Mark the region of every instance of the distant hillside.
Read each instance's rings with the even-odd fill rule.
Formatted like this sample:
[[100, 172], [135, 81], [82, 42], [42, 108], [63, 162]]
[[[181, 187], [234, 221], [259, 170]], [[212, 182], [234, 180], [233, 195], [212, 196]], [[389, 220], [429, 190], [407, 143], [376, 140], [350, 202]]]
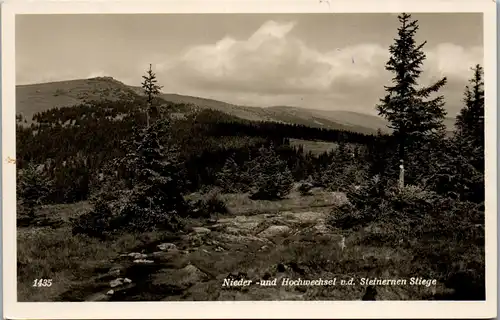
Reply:
[[104, 98], [114, 100], [131, 97], [136, 94], [133, 90], [120, 82], [108, 77], [95, 78], [45, 83], [29, 85], [20, 85], [16, 87], [16, 114], [22, 114], [26, 119], [30, 120], [35, 113], [47, 110], [54, 107], [59, 107], [76, 105], [88, 100], [94, 100]]
[[[230, 114], [239, 118], [255, 121], [273, 121], [277, 122], [299, 124], [318, 128], [348, 130], [361, 133], [374, 134], [379, 127], [373, 127], [369, 121], [354, 123], [345, 120], [341, 110], [336, 117], [323, 115], [320, 110], [311, 110], [303, 108], [291, 107], [252, 107], [235, 105], [215, 100], [175, 94], [162, 94], [161, 96], [164, 100], [179, 103], [194, 104], [202, 108], [206, 108], [213, 109]], [[376, 116], [366, 115], [366, 117], [373, 118], [372, 121], [384, 121]], [[380, 126], [384, 129], [385, 124]], [[359, 113], [360, 117], [365, 115]]]
[[[163, 93], [160, 97], [167, 102], [190, 104], [203, 108], [213, 109], [244, 119], [255, 121], [271, 121], [304, 125], [318, 128], [346, 130], [373, 135], [379, 129], [388, 133], [387, 123], [384, 119], [372, 115], [349, 111], [334, 111], [309, 109], [289, 106], [257, 107], [241, 106], [215, 100], [197, 97]], [[143, 93], [141, 88], [127, 85], [110, 77], [96, 77], [98, 78], [82, 79], [27, 85], [19, 85], [16, 89], [17, 108], [16, 113], [22, 115], [29, 121], [35, 113], [55, 107], [72, 106], [89, 100], [108, 99], [113, 100], [133, 98]], [[449, 118], [445, 121], [449, 129], [453, 128], [454, 119]]]
[[310, 119], [317, 124], [323, 124], [328, 125], [328, 123], [332, 122], [340, 124], [348, 130], [357, 131], [362, 128], [371, 132], [376, 132], [379, 128], [384, 132], [388, 132], [387, 123], [385, 120], [377, 116], [349, 111], [335, 110], [330, 111], [328, 110], [324, 110], [308, 109], [296, 107], [280, 106], [275, 106], [267, 109], [273, 110], [277, 114], [286, 114], [292, 117], [302, 118], [306, 121]]

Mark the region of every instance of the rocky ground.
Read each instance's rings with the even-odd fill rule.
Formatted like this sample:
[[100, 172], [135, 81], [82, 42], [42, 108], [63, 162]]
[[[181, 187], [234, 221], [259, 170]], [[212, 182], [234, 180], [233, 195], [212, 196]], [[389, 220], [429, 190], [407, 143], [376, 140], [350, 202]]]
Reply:
[[[341, 197], [329, 197], [337, 199], [325, 204], [326, 194], [309, 197], [307, 201], [297, 196], [275, 204], [250, 203], [228, 199], [231, 213], [211, 220], [194, 221], [188, 232], [167, 235], [143, 241], [137, 246], [130, 246], [123, 252], [117, 244], [80, 244], [83, 239], [74, 239], [76, 248], [63, 248], [68, 253], [61, 253], [61, 258], [50, 263], [44, 260], [39, 264], [43, 269], [54, 270], [55, 261], [69, 260], [61, 264], [58, 280], [53, 281], [60, 286], [52, 288], [51, 298], [46, 294], [33, 295], [28, 278], [22, 295], [31, 296], [28, 301], [171, 301], [272, 300], [361, 300], [368, 288], [358, 284], [361, 277], [397, 278], [415, 276], [406, 272], [413, 257], [407, 249], [394, 244], [371, 246], [362, 241], [366, 233], [383, 232], [376, 228], [369, 228], [350, 233], [330, 227], [325, 221], [333, 206], [341, 203]], [[394, 286], [377, 287], [376, 300], [387, 300], [430, 299], [436, 292], [446, 291], [442, 283], [432, 287]], [[283, 278], [310, 280], [337, 278], [337, 286], [280, 286]], [[223, 287], [224, 279], [231, 280], [252, 280], [249, 286]], [[62, 235], [52, 235], [54, 247], [71, 246], [65, 243]], [[37, 251], [22, 252], [20, 261], [30, 260], [33, 265], [33, 256], [41, 254]], [[346, 281], [355, 278], [357, 285], [338, 285], [342, 279]], [[275, 280], [277, 286], [263, 286], [264, 280]], [[29, 240], [23, 240], [23, 245], [28, 246]], [[47, 241], [33, 238], [33, 242]]]
[[325, 225], [325, 212], [301, 211], [299, 212], [282, 212], [278, 214], [262, 214], [221, 218], [203, 226], [193, 227], [191, 232], [180, 236], [170, 242], [154, 243], [138, 252], [130, 252], [121, 254], [99, 275], [87, 290], [77, 290], [89, 292], [89, 295], [73, 298], [87, 301], [174, 300], [225, 300], [284, 299], [289, 300], [304, 299], [304, 292], [296, 292], [280, 286], [270, 288], [253, 285], [243, 288], [223, 290], [222, 286], [224, 279], [247, 279], [258, 283], [260, 279], [283, 278], [287, 273], [306, 272], [298, 266], [288, 265], [284, 262], [269, 265], [264, 268], [259, 267], [267, 261], [251, 259], [260, 259], [280, 247], [297, 240], [307, 234], [311, 237], [310, 241], [328, 241], [342, 246], [342, 236], [331, 233]]

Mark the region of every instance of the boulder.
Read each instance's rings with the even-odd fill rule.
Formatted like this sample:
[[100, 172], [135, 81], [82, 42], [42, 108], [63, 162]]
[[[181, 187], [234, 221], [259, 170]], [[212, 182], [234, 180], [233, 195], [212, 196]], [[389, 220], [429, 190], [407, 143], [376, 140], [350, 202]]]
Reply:
[[323, 222], [317, 223], [314, 227], [315, 234], [320, 235], [326, 235], [330, 233], [330, 231], [326, 224]]
[[143, 259], [147, 257], [147, 255], [145, 254], [134, 252], [133, 253], [129, 253], [128, 256], [132, 258], [137, 260], [138, 259]]
[[283, 235], [291, 231], [290, 227], [281, 225], [275, 225], [269, 227], [257, 235], [260, 237], [267, 238], [279, 236]]
[[97, 276], [97, 281], [110, 281], [117, 278], [120, 274], [123, 271], [119, 270], [121, 269], [116, 267], [111, 269], [107, 273]]
[[206, 274], [200, 270], [195, 266], [191, 264], [187, 265], [187, 266], [180, 270], [180, 272], [179, 277], [181, 284], [186, 285], [192, 285], [196, 283], [201, 282], [208, 279], [208, 278], [207, 274]]
[[177, 250], [177, 246], [175, 244], [171, 243], [163, 243], [159, 245], [158, 244], [157, 248], [162, 251], [166, 251]]
[[180, 252], [176, 249], [177, 250], [165, 251], [161, 251], [152, 253], [151, 257], [154, 261], [159, 262], [166, 262], [172, 260], [172, 259], [180, 254]]
[[211, 232], [211, 230], [207, 228], [203, 227], [194, 227], [193, 230], [193, 232], [199, 235], [205, 235]]
[[151, 284], [156, 288], [165, 290], [167, 289], [176, 291], [177, 290], [184, 290], [193, 285], [204, 281], [209, 279], [207, 275], [192, 264], [188, 264], [188, 265], [181, 269], [164, 269], [159, 271], [152, 275], [152, 280]]
[[123, 278], [117, 278], [117, 279], [110, 281], [110, 287], [112, 288], [123, 285]]
[[154, 263], [154, 261], [152, 260], [141, 259], [137, 259], [132, 262], [137, 263], [147, 264]]

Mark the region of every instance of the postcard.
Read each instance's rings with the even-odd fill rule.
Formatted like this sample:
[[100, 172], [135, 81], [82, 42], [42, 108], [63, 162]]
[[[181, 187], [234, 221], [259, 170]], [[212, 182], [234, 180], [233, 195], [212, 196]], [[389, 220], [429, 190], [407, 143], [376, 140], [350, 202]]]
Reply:
[[371, 1], [299, 0], [269, 1], [175, 0], [171, 1], [5, 1], [1, 7], [2, 75], [2, 200], [4, 311], [7, 319], [63, 319], [406, 318], [496, 318], [497, 296], [497, 196], [496, 5], [494, 1]]

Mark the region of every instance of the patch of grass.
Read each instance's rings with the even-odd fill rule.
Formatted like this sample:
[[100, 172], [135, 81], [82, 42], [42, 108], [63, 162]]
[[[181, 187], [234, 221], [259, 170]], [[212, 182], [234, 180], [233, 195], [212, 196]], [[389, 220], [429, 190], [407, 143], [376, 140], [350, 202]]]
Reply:
[[407, 264], [412, 266], [408, 271], [417, 276], [422, 275], [436, 279], [455, 292], [451, 295], [444, 295], [439, 299], [456, 300], [485, 300], [484, 209], [482, 205], [452, 199], [427, 191], [415, 186], [406, 186], [401, 190], [389, 190], [377, 198], [370, 195], [377, 185], [373, 185], [350, 194], [353, 205], [335, 209], [328, 220], [331, 226], [343, 229], [347, 232], [353, 233], [359, 230], [364, 234], [357, 239], [360, 245], [395, 246], [403, 248], [414, 257], [396, 270], [403, 270]]
[[305, 152], [311, 152], [315, 155], [317, 155], [325, 152], [329, 152], [336, 149], [336, 148], [338, 144], [333, 142], [318, 141], [308, 140], [297, 139], [291, 138], [290, 141], [290, 145], [294, 146], [298, 146], [302, 145], [304, 149]]
[[345, 197], [342, 193], [323, 191], [317, 191], [310, 196], [304, 197], [297, 191], [292, 191], [287, 197], [287, 198], [276, 201], [260, 200], [251, 200], [248, 194], [227, 194], [221, 195], [230, 212], [236, 215], [250, 215], [264, 213], [274, 213], [282, 211], [291, 211], [300, 209], [311, 208], [329, 207], [341, 204], [345, 201]]
[[65, 222], [69, 222], [71, 218], [75, 218], [89, 211], [93, 206], [87, 201], [82, 201], [77, 203], [67, 204], [47, 205], [40, 207], [38, 215], [55, 217], [56, 215], [60, 219]]
[[191, 202], [191, 211], [190, 216], [193, 218], [211, 218], [216, 216], [230, 213], [223, 198], [221, 196], [218, 189], [214, 189], [209, 192], [205, 194], [193, 194], [186, 198]]
[[[249, 300], [335, 300], [360, 300], [367, 286], [360, 285], [360, 278], [406, 279], [408, 285], [377, 287], [378, 296], [377, 300], [425, 300], [433, 292], [447, 292], [444, 284], [440, 282], [436, 288], [409, 285], [410, 278], [418, 275], [430, 279], [432, 275], [416, 269], [412, 263], [413, 255], [406, 248], [390, 247], [373, 247], [351, 243], [342, 251], [335, 241], [311, 244], [299, 240], [282, 245], [278, 245], [269, 251], [259, 251], [257, 247], [250, 246], [246, 251], [233, 252], [228, 251], [218, 255], [198, 253], [196, 257], [191, 258], [191, 262], [217, 276], [216, 280], [193, 287], [187, 294], [195, 296], [195, 300], [216, 300], [220, 299]], [[247, 279], [256, 280], [277, 278], [278, 285], [274, 287], [263, 287], [254, 284], [246, 290], [242, 288], [221, 288], [221, 282], [229, 274], [242, 274]], [[283, 277], [295, 280], [337, 279], [337, 286], [280, 286]], [[358, 285], [352, 286], [340, 285], [341, 280], [349, 281], [353, 277]]]
[[17, 209], [17, 228], [32, 227], [44, 227], [49, 226], [55, 228], [59, 227], [69, 222], [72, 218], [76, 218], [83, 214], [87, 213], [93, 207], [86, 201], [71, 204], [44, 205], [35, 209], [35, 215], [33, 216], [27, 215], [24, 207], [18, 204]]
[[[20, 229], [17, 234], [18, 296], [18, 301], [40, 302], [45, 301], [56, 301], [58, 296], [73, 286], [86, 283], [96, 275], [95, 269], [109, 264], [118, 254], [131, 252], [135, 249], [170, 236], [165, 233], [153, 232], [134, 235], [127, 234], [113, 240], [105, 242], [79, 235], [72, 235], [69, 226], [57, 229], [41, 228]], [[33, 288], [33, 281], [40, 278], [51, 279], [53, 283], [51, 287]]]

